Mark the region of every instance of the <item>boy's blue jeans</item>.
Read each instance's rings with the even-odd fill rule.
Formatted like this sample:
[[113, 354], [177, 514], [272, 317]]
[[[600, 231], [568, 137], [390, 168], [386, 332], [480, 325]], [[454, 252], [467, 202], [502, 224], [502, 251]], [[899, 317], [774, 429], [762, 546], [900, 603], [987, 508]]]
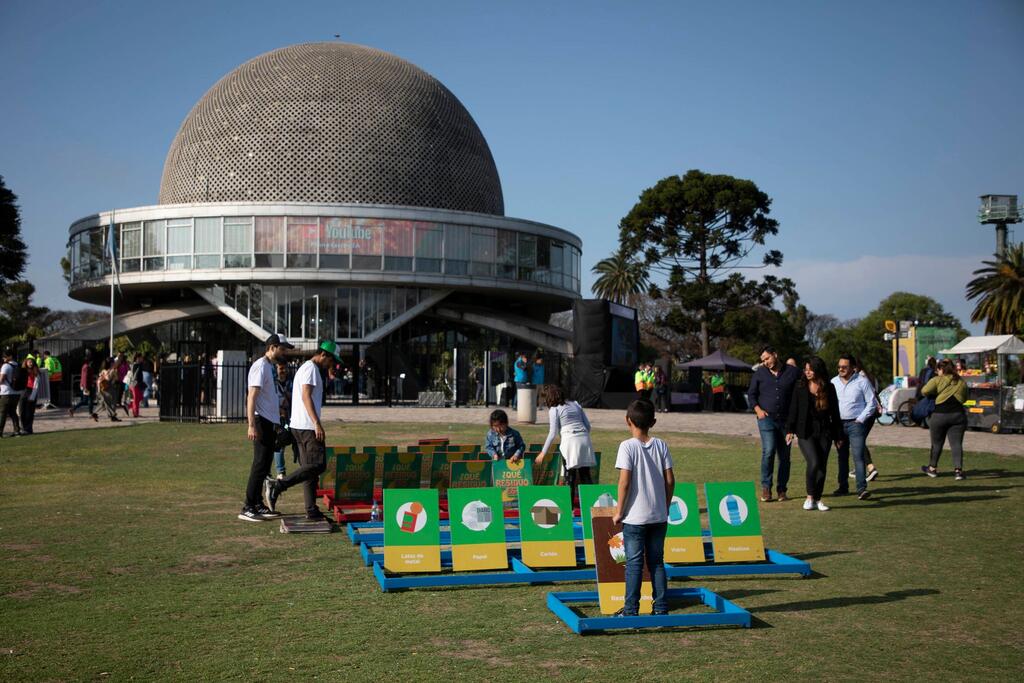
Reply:
[[286, 471], [284, 459], [284, 450], [275, 451], [273, 459], [275, 468], [277, 474], [286, 474]]
[[653, 610], [655, 614], [667, 613], [668, 607], [666, 595], [667, 581], [664, 563], [664, 545], [667, 523], [636, 525], [623, 523], [623, 535], [626, 557], [625, 580], [626, 586], [623, 616], [636, 616], [639, 612], [639, 608], [643, 570], [645, 560], [652, 579], [653, 587]]

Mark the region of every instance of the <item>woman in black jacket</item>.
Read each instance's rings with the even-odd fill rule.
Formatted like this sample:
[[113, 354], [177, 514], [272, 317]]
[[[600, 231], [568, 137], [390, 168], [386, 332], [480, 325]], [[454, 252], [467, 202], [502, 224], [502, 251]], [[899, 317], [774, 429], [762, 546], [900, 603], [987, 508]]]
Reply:
[[807, 463], [806, 476], [807, 499], [802, 507], [806, 510], [828, 511], [829, 507], [821, 501], [825, 481], [827, 461], [831, 444], [835, 443], [838, 449], [844, 434], [839, 412], [836, 390], [829, 379], [826, 365], [820, 357], [813, 357], [805, 363], [803, 375], [794, 387], [786, 427], [787, 443], [792, 443], [795, 436], [798, 440], [798, 445]]

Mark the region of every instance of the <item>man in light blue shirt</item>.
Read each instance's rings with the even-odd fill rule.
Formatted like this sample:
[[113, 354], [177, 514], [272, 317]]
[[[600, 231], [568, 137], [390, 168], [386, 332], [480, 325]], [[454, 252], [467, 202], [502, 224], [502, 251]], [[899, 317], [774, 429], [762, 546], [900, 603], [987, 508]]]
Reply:
[[838, 375], [832, 379], [838, 397], [839, 411], [846, 437], [838, 449], [839, 487], [832, 495], [844, 495], [849, 493], [847, 480], [851, 449], [853, 456], [858, 498], [864, 500], [870, 498], [870, 493], [867, 489], [866, 468], [864, 458], [867, 430], [866, 422], [875, 412], [875, 397], [873, 388], [866, 378], [853, 370], [854, 363], [851, 355], [841, 355], [838, 364]]

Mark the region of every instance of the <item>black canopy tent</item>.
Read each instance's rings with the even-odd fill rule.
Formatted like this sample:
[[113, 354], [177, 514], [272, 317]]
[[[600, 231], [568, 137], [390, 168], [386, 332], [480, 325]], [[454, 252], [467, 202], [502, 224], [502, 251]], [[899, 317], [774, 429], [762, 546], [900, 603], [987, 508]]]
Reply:
[[691, 361], [682, 365], [683, 370], [693, 368], [704, 370], [714, 370], [731, 371], [752, 372], [751, 365], [720, 350], [717, 350], [712, 353], [700, 359]]
[[[751, 365], [720, 350], [717, 350], [707, 356], [685, 363], [681, 367], [688, 372], [691, 385], [701, 387], [702, 403], [705, 410], [717, 410], [721, 409], [743, 411], [747, 409], [747, 402], [745, 397], [746, 387], [733, 373], [753, 373]], [[726, 374], [726, 397], [723, 406], [712, 399], [710, 388], [706, 383], [701, 381], [701, 374], [706, 371], [721, 371]]]

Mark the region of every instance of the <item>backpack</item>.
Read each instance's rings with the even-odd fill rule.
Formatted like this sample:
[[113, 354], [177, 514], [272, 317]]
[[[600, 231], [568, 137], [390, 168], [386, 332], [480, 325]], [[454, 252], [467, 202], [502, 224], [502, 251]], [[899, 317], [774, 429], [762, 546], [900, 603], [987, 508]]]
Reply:
[[15, 367], [13, 386], [14, 391], [19, 392], [25, 391], [27, 387], [28, 376], [28, 372], [25, 368], [12, 363], [11, 365]]

